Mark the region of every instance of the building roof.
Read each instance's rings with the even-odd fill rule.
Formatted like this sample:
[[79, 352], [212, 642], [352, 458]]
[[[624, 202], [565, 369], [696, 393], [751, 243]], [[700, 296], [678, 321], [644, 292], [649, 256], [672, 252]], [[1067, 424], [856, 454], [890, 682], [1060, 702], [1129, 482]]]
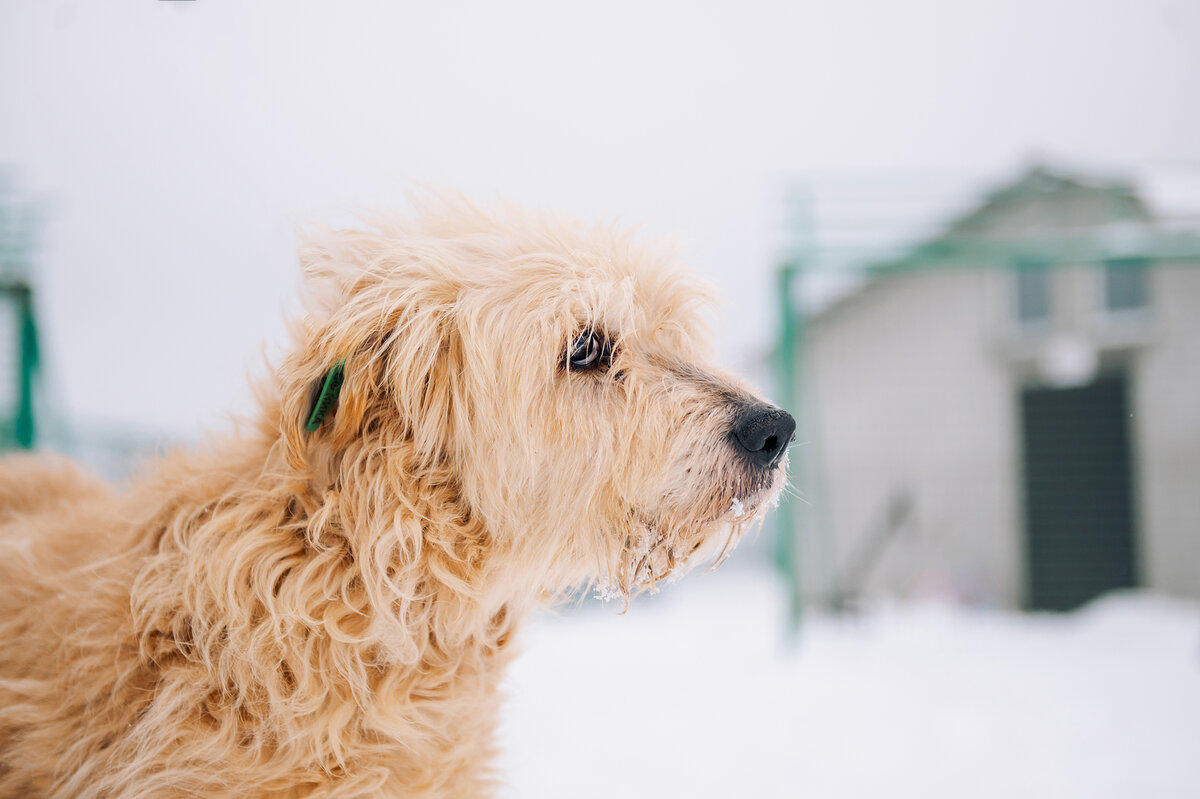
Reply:
[[1040, 164], [986, 193], [970, 209], [951, 218], [939, 231], [902, 250], [897, 256], [867, 262], [843, 277], [843, 288], [807, 310], [820, 317], [831, 313], [847, 299], [890, 276], [919, 269], [939, 267], [972, 268], [1019, 268], [1025, 265], [1102, 262], [1119, 258], [1200, 261], [1200, 226], [1181, 229], [1160, 224], [1129, 181], [1075, 175]]

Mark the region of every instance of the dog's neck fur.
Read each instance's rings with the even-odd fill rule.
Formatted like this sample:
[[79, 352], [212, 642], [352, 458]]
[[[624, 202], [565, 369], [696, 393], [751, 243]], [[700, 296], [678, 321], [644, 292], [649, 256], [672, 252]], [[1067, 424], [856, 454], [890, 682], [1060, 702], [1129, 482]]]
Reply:
[[[459, 499], [452, 474], [435, 469], [412, 473], [402, 442], [363, 440], [339, 453], [315, 452], [307, 475], [287, 467], [270, 413], [257, 436], [229, 443], [202, 465], [195, 455], [159, 466], [157, 477], [142, 496], [159, 496], [158, 511], [143, 524], [145, 556], [132, 585], [133, 620], [142, 657], [162, 668], [177, 665], [192, 675], [191, 711], [209, 726], [204, 750], [227, 761], [249, 758], [257, 775], [266, 761], [339, 780], [377, 778], [390, 787], [445, 786], [444, 795], [477, 794], [478, 764], [486, 761], [497, 703], [496, 692], [517, 621], [539, 599], [535, 587], [503, 584], [492, 534]], [[310, 722], [314, 713], [330, 722], [317, 729]]]

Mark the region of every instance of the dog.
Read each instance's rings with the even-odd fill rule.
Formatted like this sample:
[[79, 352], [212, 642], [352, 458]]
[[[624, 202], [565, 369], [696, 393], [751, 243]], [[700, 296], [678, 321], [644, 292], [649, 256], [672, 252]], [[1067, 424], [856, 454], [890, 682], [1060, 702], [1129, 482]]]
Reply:
[[711, 293], [676, 269], [670, 249], [612, 225], [592, 225], [552, 214], [444, 197], [427, 200], [410, 213], [366, 218], [359, 230], [316, 230], [300, 247], [306, 310], [290, 325], [294, 346], [258, 387], [254, 421], [198, 450], [163, 456], [120, 491], [46, 455], [8, 459], [0, 471], [0, 797], [470, 797], [490, 795], [499, 683], [519, 624], [532, 609], [587, 586], [626, 600], [699, 563], [721, 558], [783, 489], [793, 418], [712, 365], [702, 314]]

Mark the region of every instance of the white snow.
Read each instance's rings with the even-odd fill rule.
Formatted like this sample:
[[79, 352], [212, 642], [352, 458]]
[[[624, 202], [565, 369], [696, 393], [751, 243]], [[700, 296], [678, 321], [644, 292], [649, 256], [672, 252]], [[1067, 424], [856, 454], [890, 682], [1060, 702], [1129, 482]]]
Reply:
[[524, 637], [525, 652], [510, 671], [508, 703], [501, 732], [503, 797], [757, 797], [892, 797], [1081, 797], [1195, 797], [1200, 787], [1200, 605], [1138, 593], [1105, 597], [1073, 615], [1030, 615], [929, 604], [892, 605], [855, 618], [807, 617], [797, 646], [789, 649], [781, 640], [783, 598], [770, 573], [744, 569], [694, 575], [658, 599], [636, 599], [625, 616], [598, 605], [534, 621]]
[[606, 603], [615, 599], [623, 598], [623, 593], [615, 586], [607, 584], [599, 584], [594, 587], [594, 597], [599, 600]]

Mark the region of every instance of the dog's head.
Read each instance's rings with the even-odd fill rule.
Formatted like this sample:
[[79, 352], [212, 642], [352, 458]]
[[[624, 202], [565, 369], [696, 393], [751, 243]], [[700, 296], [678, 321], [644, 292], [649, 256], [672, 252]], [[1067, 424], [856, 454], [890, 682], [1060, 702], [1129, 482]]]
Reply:
[[[709, 294], [674, 268], [668, 252], [615, 229], [504, 207], [487, 211], [456, 200], [412, 218], [373, 220], [374, 230], [329, 232], [301, 250], [316, 300], [284, 370], [281, 423], [290, 464], [346, 491], [353, 481], [369, 479], [423, 514], [433, 512], [404, 494], [437, 492], [439, 506], [453, 501], [455, 518], [488, 531], [490, 548], [544, 592], [592, 581], [628, 597], [705, 555], [719, 556], [782, 490], [793, 419], [708, 362], [709, 347], [700, 312]], [[335, 408], [310, 432], [314, 395], [335, 365], [344, 362], [344, 383]]]

